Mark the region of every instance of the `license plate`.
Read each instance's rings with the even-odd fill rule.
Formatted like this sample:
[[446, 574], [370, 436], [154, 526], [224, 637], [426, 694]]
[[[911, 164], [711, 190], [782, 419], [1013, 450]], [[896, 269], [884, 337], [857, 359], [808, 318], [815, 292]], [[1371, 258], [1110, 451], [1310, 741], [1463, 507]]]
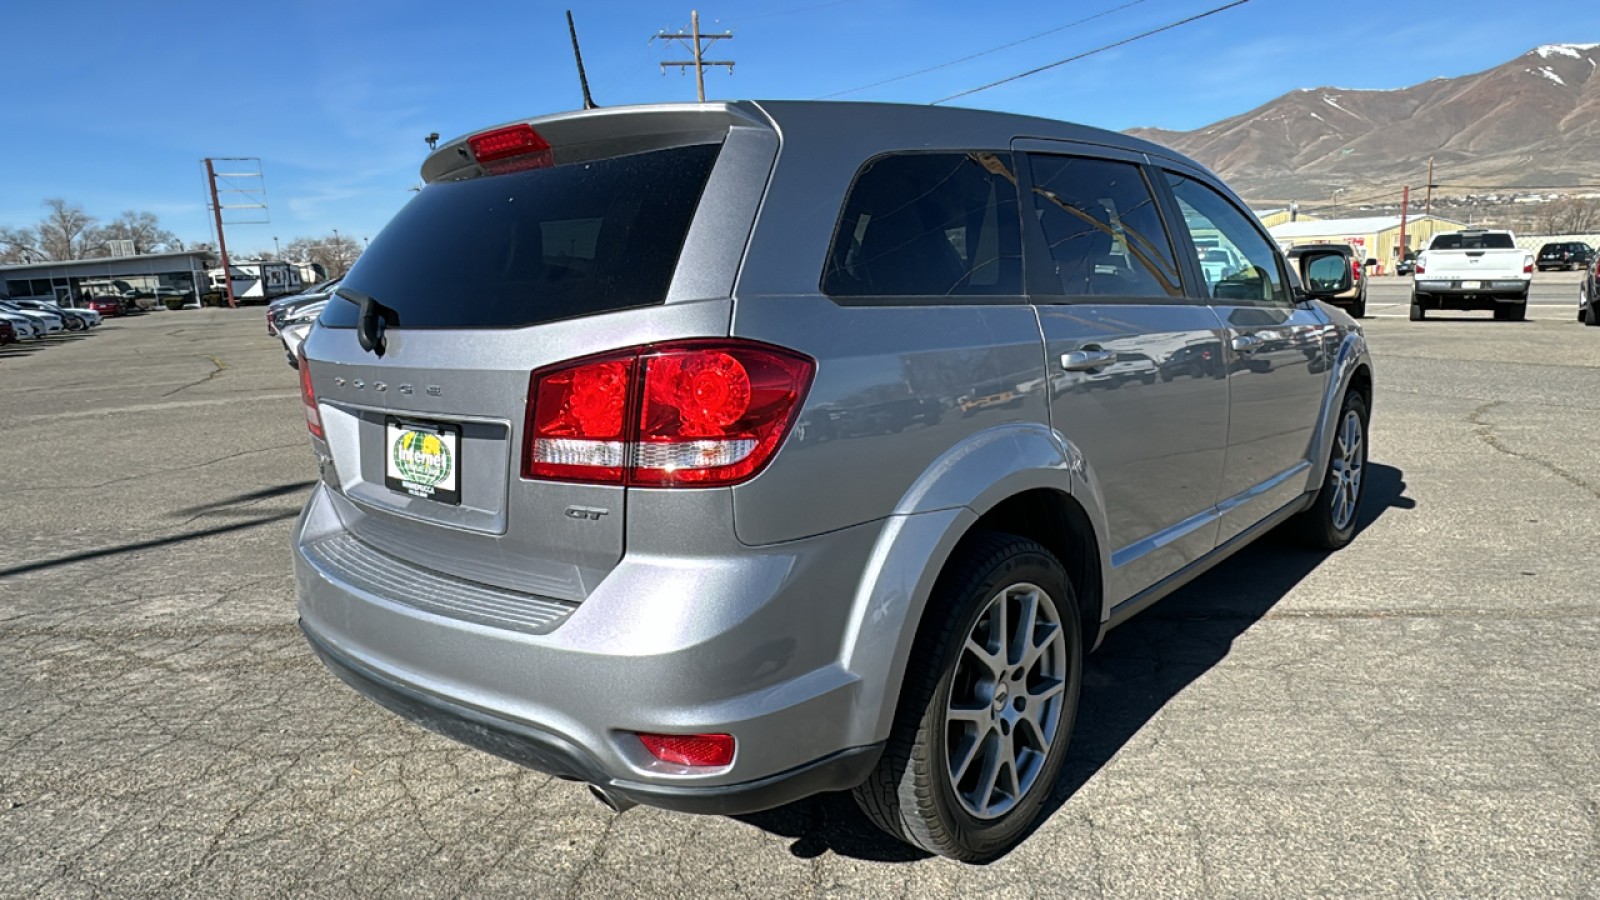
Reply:
[[1470, 290], [1481, 289], [1482, 285], [1480, 281], [1461, 281], [1461, 288], [1465, 290]]
[[460, 504], [460, 426], [390, 418], [385, 422], [385, 483], [389, 488], [408, 495], [448, 504]]

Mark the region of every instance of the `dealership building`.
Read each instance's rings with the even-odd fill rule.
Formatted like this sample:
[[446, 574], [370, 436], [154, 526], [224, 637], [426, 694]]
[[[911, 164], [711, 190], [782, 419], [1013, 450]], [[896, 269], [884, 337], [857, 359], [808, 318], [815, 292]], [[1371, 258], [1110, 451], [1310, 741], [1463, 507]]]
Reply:
[[1302, 216], [1292, 221], [1279, 221], [1267, 224], [1269, 232], [1282, 248], [1311, 243], [1339, 243], [1351, 245], [1361, 258], [1377, 260], [1377, 274], [1391, 273], [1404, 252], [1416, 252], [1425, 247], [1435, 233], [1463, 230], [1467, 224], [1431, 215], [1410, 216], [1405, 221], [1405, 251], [1400, 244], [1402, 220], [1399, 215], [1340, 219], [1308, 219]]
[[0, 290], [14, 298], [50, 301], [63, 305], [80, 305], [88, 296], [190, 296], [198, 303], [201, 292], [206, 289], [208, 263], [213, 257], [206, 251], [173, 252], [0, 266]]

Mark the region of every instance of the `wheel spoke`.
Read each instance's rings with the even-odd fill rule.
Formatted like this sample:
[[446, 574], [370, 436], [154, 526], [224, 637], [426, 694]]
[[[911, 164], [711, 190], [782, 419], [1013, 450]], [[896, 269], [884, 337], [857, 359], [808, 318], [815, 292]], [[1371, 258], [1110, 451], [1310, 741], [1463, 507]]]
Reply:
[[989, 708], [985, 705], [977, 707], [950, 707], [947, 712], [947, 719], [956, 722], [968, 723], [977, 729], [980, 733], [990, 725]]
[[1009, 635], [1006, 643], [1008, 648], [1006, 664], [1023, 663], [1032, 648], [1033, 632], [1036, 626], [1039, 597], [1037, 591], [1029, 591], [1019, 599], [1021, 609], [1015, 631]]
[[1065, 682], [1058, 678], [1052, 678], [1046, 683], [1036, 687], [1031, 686], [1026, 690], [1029, 701], [1027, 712], [1031, 713], [1041, 707], [1053, 698], [1064, 692]]
[[951, 766], [951, 784], [958, 786], [965, 776], [972, 763], [982, 755], [981, 750], [992, 734], [992, 729], [980, 729], [969, 741], [963, 745], [960, 762]]
[[1005, 754], [1002, 747], [995, 747], [988, 753], [984, 754], [983, 767], [980, 773], [980, 784], [977, 796], [977, 808], [984, 813], [988, 813], [993, 807], [993, 796], [1002, 768], [1002, 760]]
[[1052, 622], [1044, 625], [1045, 632], [1043, 636], [1038, 642], [1031, 645], [1023, 659], [1022, 664], [1025, 670], [1030, 670], [1042, 655], [1049, 650], [1053, 643], [1059, 639], [1061, 629], [1059, 625]]
[[988, 668], [991, 678], [997, 676], [1003, 667], [1003, 663], [999, 659], [996, 654], [990, 651], [988, 647], [978, 643], [974, 638], [969, 636], [965, 644], [965, 650], [977, 658]]

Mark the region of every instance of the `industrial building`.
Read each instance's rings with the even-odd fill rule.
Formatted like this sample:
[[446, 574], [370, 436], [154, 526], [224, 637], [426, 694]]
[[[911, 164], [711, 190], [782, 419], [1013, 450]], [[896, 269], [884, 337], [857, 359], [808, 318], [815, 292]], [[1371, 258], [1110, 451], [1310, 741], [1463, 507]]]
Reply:
[[14, 298], [52, 301], [64, 306], [80, 305], [87, 296], [145, 297], [189, 296], [197, 305], [207, 284], [207, 264], [212, 255], [204, 250], [173, 252], [0, 266], [0, 290]]
[[1401, 248], [1400, 238], [1402, 218], [1398, 215], [1338, 219], [1281, 221], [1268, 226], [1269, 232], [1282, 248], [1313, 243], [1343, 243], [1352, 246], [1360, 258], [1377, 260], [1376, 274], [1390, 274], [1405, 252], [1416, 252], [1425, 246], [1435, 233], [1463, 230], [1468, 226], [1464, 223], [1431, 215], [1410, 216], [1405, 219], [1405, 250]]

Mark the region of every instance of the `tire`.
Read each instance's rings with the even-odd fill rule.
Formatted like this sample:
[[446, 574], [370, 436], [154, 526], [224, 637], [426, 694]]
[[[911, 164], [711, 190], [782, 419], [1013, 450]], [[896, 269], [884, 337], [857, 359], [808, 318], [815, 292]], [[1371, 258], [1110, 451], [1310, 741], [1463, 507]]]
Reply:
[[1365, 398], [1357, 392], [1347, 391], [1335, 423], [1334, 441], [1322, 486], [1311, 506], [1291, 520], [1293, 529], [1301, 541], [1316, 549], [1331, 551], [1341, 549], [1353, 539], [1359, 517], [1360, 502], [1364, 492], [1369, 414]]
[[1365, 295], [1363, 296], [1351, 306], [1349, 310], [1350, 314], [1353, 318], [1360, 319], [1366, 317], [1366, 308], [1367, 304]]
[[1424, 320], [1426, 314], [1418, 296], [1414, 294], [1411, 301], [1410, 307], [1409, 320], [1415, 322]]
[[[1074, 723], [1082, 677], [1082, 639], [1075, 596], [1060, 562], [1041, 544], [1016, 536], [982, 531], [966, 538], [940, 574], [913, 644], [891, 734], [876, 770], [853, 792], [858, 806], [879, 828], [902, 841], [940, 855], [971, 862], [990, 860], [1010, 850], [1032, 827], [1059, 774]], [[1018, 613], [1032, 604], [1034, 627], [1025, 628]], [[1030, 649], [1018, 653], [1019, 632], [1028, 632]], [[952, 773], [951, 753], [963, 754]], [[1001, 784], [1009, 779], [1012, 790], [1008, 796]], [[1037, 653], [1036, 661], [1024, 666], [1027, 656]]]
[[1527, 303], [1525, 298], [1521, 303], [1511, 306], [1507, 313], [1509, 321], [1525, 321], [1527, 316]]
[[1586, 326], [1600, 326], [1600, 311], [1597, 311], [1595, 299], [1591, 298], [1587, 307], [1583, 313], [1583, 320]]

